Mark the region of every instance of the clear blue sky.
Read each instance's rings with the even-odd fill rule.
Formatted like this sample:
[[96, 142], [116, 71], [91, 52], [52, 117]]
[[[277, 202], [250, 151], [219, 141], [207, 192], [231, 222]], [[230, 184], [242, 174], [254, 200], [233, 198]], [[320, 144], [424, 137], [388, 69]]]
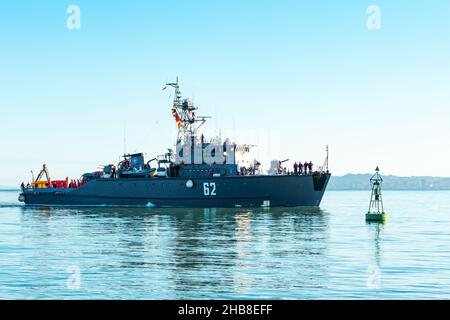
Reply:
[[[273, 158], [289, 158], [318, 163], [323, 160], [325, 145], [330, 144], [332, 173], [339, 175], [351, 172], [371, 172], [377, 164], [384, 174], [413, 175], [450, 175], [450, 1], [330, 1], [250, 1], [28, 1], [3, 1], [0, 7], [0, 106], [2, 120], [0, 130], [0, 185], [15, 185], [29, 178], [31, 168], [37, 173], [44, 162], [48, 164], [54, 178], [79, 177], [81, 173], [97, 169], [98, 165], [117, 161], [123, 150], [123, 124], [126, 120], [128, 151], [144, 151], [151, 155], [163, 153], [172, 143], [175, 125], [170, 112], [170, 93], [160, 91], [164, 83], [180, 76], [183, 92], [194, 99], [202, 114], [214, 116], [205, 129], [259, 130], [265, 132], [278, 132], [277, 154], [261, 156], [263, 161]], [[77, 4], [81, 10], [81, 30], [66, 29], [67, 6]], [[368, 5], [377, 4], [381, 10], [381, 30], [369, 30], [366, 26]]]

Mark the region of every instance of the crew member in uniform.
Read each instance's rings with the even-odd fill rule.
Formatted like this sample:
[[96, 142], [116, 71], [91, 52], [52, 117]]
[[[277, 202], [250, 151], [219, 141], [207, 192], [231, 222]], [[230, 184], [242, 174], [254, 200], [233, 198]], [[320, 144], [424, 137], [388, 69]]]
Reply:
[[298, 166], [297, 162], [295, 162], [293, 168], [294, 166], [294, 174], [296, 175], [298, 172]]

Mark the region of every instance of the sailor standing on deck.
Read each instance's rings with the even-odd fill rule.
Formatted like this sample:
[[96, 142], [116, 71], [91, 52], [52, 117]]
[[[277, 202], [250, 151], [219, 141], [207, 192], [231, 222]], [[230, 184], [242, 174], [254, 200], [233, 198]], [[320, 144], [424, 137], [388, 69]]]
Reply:
[[293, 168], [294, 166], [294, 174], [296, 175], [298, 172], [298, 166], [297, 162], [295, 162]]
[[299, 161], [298, 166], [298, 174], [300, 174], [301, 175], [303, 171], [303, 165], [301, 161]]
[[311, 175], [313, 171], [313, 163], [310, 161], [308, 165], [309, 171]]
[[309, 165], [308, 162], [305, 162], [304, 165], [304, 174], [306, 175], [308, 172], [307, 173]]

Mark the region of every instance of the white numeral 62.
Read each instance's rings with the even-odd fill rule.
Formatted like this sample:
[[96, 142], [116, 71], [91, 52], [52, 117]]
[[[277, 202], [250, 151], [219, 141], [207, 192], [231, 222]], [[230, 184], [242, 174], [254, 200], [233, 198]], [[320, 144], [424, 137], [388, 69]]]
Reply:
[[216, 194], [216, 186], [215, 182], [210, 182], [212, 183], [205, 182], [204, 184], [203, 182], [204, 195], [207, 196], [215, 196]]

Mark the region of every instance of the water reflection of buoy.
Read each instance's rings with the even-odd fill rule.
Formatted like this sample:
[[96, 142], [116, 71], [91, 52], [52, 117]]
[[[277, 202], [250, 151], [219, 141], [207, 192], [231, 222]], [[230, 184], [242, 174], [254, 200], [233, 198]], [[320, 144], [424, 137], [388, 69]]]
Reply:
[[379, 169], [377, 166], [375, 174], [371, 177], [370, 181], [372, 188], [372, 193], [369, 206], [369, 209], [366, 215], [366, 221], [371, 222], [385, 222], [387, 218], [387, 214], [384, 210], [381, 191], [381, 188], [383, 180], [379, 174]]

